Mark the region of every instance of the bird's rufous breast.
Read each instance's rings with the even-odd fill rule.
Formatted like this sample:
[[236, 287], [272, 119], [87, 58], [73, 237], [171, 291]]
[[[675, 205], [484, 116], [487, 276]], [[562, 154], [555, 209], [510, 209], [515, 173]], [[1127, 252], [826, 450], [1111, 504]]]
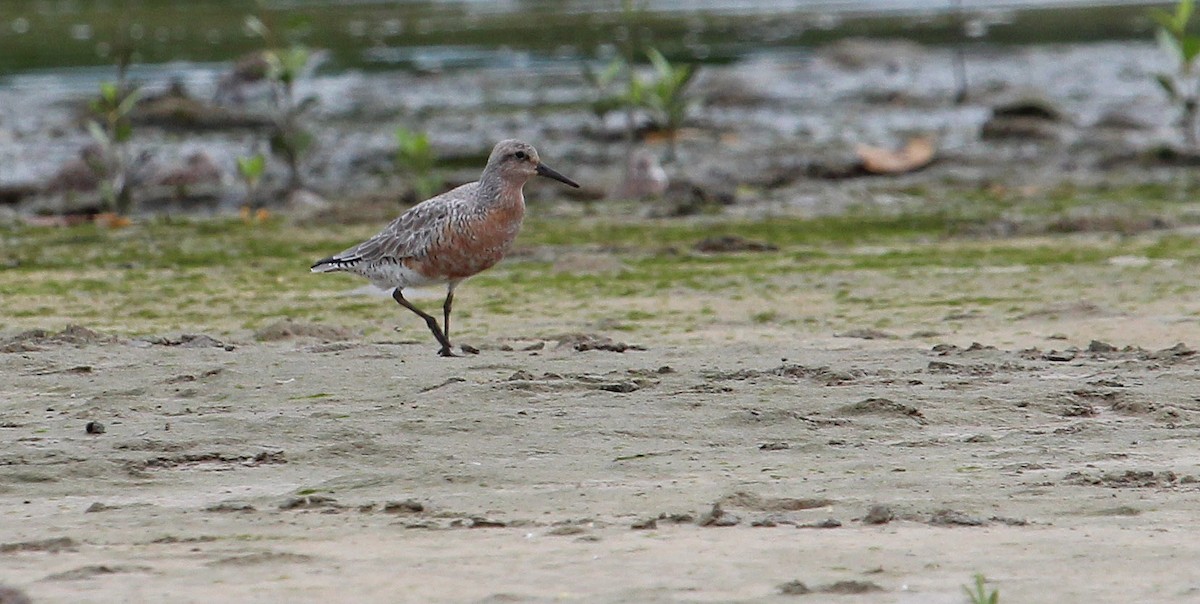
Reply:
[[409, 267], [432, 279], [458, 280], [467, 278], [493, 266], [501, 260], [519, 233], [524, 213], [523, 199], [518, 199], [516, 203], [501, 204], [488, 208], [483, 212], [464, 216], [448, 222], [441, 235], [435, 239], [423, 257], [413, 258], [407, 263]]

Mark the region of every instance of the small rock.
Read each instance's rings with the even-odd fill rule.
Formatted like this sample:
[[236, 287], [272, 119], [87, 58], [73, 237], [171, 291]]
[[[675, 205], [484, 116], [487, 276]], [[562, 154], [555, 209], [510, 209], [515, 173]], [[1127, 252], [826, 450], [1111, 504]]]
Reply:
[[74, 551], [78, 544], [72, 539], [68, 537], [59, 537], [33, 541], [8, 543], [0, 544], [0, 553], [25, 552], [43, 552], [56, 553], [64, 551]]
[[662, 520], [668, 522], [678, 524], [685, 524], [693, 522], [695, 519], [693, 515], [688, 513], [673, 513], [671, 514], [663, 513], [659, 515], [658, 520]]
[[821, 592], [837, 594], [860, 594], [886, 591], [881, 587], [875, 583], [864, 581], [852, 581], [839, 581], [821, 588]]
[[103, 565], [86, 565], [80, 567], [46, 576], [41, 581], [69, 581], [90, 579], [99, 576], [120, 573], [147, 573], [153, 570], [148, 566]]
[[306, 496], [293, 497], [284, 501], [279, 507], [282, 510], [325, 508], [338, 508], [343, 507], [333, 498], [328, 496], [316, 495], [308, 495]]
[[1076, 359], [1076, 351], [1069, 349], [1064, 351], [1051, 350], [1043, 355], [1043, 359], [1054, 362], [1067, 362]]
[[597, 350], [623, 353], [630, 350], [641, 351], [647, 350], [643, 347], [615, 341], [608, 337], [590, 334], [566, 334], [556, 338], [558, 347], [569, 347], [579, 352]]
[[723, 510], [719, 504], [714, 504], [711, 510], [698, 519], [698, 525], [705, 527], [726, 527], [735, 526], [740, 523], [741, 519], [737, 516]]
[[605, 391], [620, 393], [628, 393], [636, 391], [641, 388], [639, 385], [633, 382], [626, 381], [599, 385], [598, 388]]
[[950, 509], [943, 509], [934, 512], [929, 520], [929, 524], [936, 526], [982, 526], [986, 524], [985, 520], [978, 518], [969, 516], [961, 512]]
[[[797, 528], [833, 529], [842, 527], [842, 523], [834, 518], [829, 518], [822, 521], [798, 525]], [[866, 522], [865, 517], [863, 522]]]
[[798, 580], [794, 580], [779, 585], [778, 588], [782, 595], [805, 595], [813, 592], [804, 583]]
[[1007, 103], [995, 105], [992, 110], [992, 116], [1003, 118], [1029, 118], [1051, 122], [1063, 121], [1063, 113], [1047, 99], [1032, 97], [1018, 99]]
[[657, 518], [650, 518], [635, 522], [631, 525], [631, 529], [636, 530], [652, 530], [657, 529]]
[[1105, 342], [1097, 340], [1092, 340], [1089, 344], [1087, 351], [1091, 353], [1109, 353], [1117, 351], [1117, 347]]
[[1016, 518], [997, 516], [992, 516], [989, 520], [1009, 526], [1027, 526], [1031, 523], [1028, 520], [1020, 518]]
[[401, 514], [410, 514], [423, 512], [425, 508], [422, 503], [413, 499], [407, 499], [403, 501], [397, 501], [387, 502], [383, 508], [384, 513]]
[[91, 513], [100, 512], [108, 510], [115, 509], [115, 506], [109, 506], [100, 502], [93, 502], [85, 511], [85, 513]]
[[876, 525], [881, 525], [892, 521], [895, 517], [894, 511], [889, 506], [881, 504], [877, 504], [872, 506], [862, 520], [863, 524]]
[[89, 421], [85, 426], [85, 432], [88, 434], [97, 435], [102, 434], [106, 432], [106, 428], [104, 424], [96, 421]]
[[1157, 351], [1153, 352], [1150, 356], [1151, 359], [1161, 360], [1195, 355], [1196, 351], [1190, 348], [1186, 345], [1178, 342], [1175, 346]]
[[502, 528], [506, 526], [506, 523], [502, 521], [488, 519], [483, 517], [471, 517], [469, 528], [475, 529], [478, 528]]
[[222, 502], [204, 508], [204, 511], [215, 513], [231, 513], [238, 512], [242, 513], [255, 511], [257, 509], [252, 505], [247, 503], [235, 502]]

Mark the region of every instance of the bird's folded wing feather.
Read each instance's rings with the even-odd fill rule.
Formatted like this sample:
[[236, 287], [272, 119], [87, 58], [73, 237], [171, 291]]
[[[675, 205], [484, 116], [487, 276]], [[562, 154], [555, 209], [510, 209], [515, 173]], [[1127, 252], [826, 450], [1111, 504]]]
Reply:
[[396, 219], [375, 236], [332, 257], [333, 261], [357, 264], [363, 262], [370, 264], [382, 262], [398, 262], [405, 258], [424, 256], [443, 234], [463, 200], [467, 198], [468, 188], [476, 183], [471, 183], [435, 197], [415, 206]]

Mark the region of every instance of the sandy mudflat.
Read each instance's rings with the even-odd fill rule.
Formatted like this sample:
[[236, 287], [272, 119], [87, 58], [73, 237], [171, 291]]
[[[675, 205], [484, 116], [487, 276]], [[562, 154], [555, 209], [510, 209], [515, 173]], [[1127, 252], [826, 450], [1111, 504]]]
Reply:
[[[495, 342], [479, 356], [441, 360], [432, 345], [300, 338], [266, 343], [198, 339], [173, 345], [80, 333], [9, 340], [0, 360], [4, 403], [0, 426], [0, 582], [21, 588], [38, 602], [543, 602], [757, 601], [960, 602], [972, 573], [984, 572], [1007, 602], [1080, 602], [1189, 601], [1200, 595], [1200, 547], [1197, 356], [1189, 347], [1165, 348], [1133, 316], [1117, 348], [1058, 341], [1030, 350], [968, 346], [970, 333], [935, 348], [912, 341], [817, 338], [783, 341], [642, 342], [647, 350], [586, 350], [538, 340]], [[799, 580], [815, 594], [781, 595], [780, 585]], [[1031, 317], [1032, 331], [1053, 332], [1057, 317]], [[1180, 341], [1200, 341], [1194, 323], [1176, 329]], [[85, 434], [89, 420], [104, 423], [103, 434]]]

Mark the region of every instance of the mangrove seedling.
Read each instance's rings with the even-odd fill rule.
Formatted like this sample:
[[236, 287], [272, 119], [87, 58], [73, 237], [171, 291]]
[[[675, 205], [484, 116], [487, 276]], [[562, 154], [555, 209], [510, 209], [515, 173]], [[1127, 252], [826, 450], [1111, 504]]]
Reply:
[[1175, 61], [1175, 71], [1171, 73], [1160, 72], [1155, 74], [1155, 79], [1173, 104], [1179, 107], [1184, 138], [1188, 146], [1195, 147], [1197, 142], [1197, 119], [1200, 106], [1200, 82], [1195, 71], [1195, 60], [1200, 54], [1200, 36], [1189, 34], [1187, 30], [1194, 11], [1194, 0], [1179, 0], [1173, 12], [1160, 9], [1151, 9], [1150, 14], [1159, 24], [1156, 34], [1159, 44]]
[[297, 101], [295, 97], [295, 84], [302, 76], [313, 55], [312, 51], [304, 45], [292, 42], [284, 46], [261, 18], [251, 15], [246, 17], [245, 24], [247, 30], [263, 39], [267, 47], [263, 52], [267, 67], [266, 78], [271, 88], [271, 101], [272, 127], [269, 142], [271, 151], [286, 163], [289, 173], [287, 189], [294, 190], [304, 187], [301, 169], [303, 158], [315, 142], [315, 138], [302, 122], [305, 112], [316, 104], [316, 99], [312, 97]]
[[986, 579], [984, 575], [978, 573], [974, 575], [974, 582], [973, 589], [967, 586], [963, 586], [971, 604], [999, 604], [999, 594], [998, 590], [992, 590], [989, 592], [986, 587]]
[[266, 158], [260, 153], [251, 156], [241, 157], [237, 157], [237, 171], [238, 175], [246, 189], [246, 197], [247, 205], [253, 205], [259, 184], [265, 171]]
[[436, 157], [425, 132], [416, 132], [401, 126], [396, 129], [395, 134], [398, 146], [395, 158], [396, 167], [411, 180], [412, 186], [418, 201], [429, 198], [436, 193], [441, 181], [435, 170]]
[[98, 96], [89, 103], [94, 117], [87, 122], [88, 131], [101, 150], [88, 165], [100, 179], [102, 196], [110, 211], [123, 215], [131, 209], [132, 199], [129, 175], [131, 171], [129, 145], [133, 132], [130, 115], [141, 96], [139, 89], [126, 87], [115, 83], [102, 83], [100, 87]]
[[643, 81], [637, 77], [633, 79], [630, 92], [631, 100], [640, 104], [651, 113], [656, 125], [667, 133], [670, 144], [668, 159], [675, 159], [675, 139], [694, 103], [687, 90], [697, 71], [693, 65], [688, 64], [676, 66], [670, 63], [663, 54], [654, 48], [648, 48], [646, 54], [654, 69], [655, 74], [653, 80]]

